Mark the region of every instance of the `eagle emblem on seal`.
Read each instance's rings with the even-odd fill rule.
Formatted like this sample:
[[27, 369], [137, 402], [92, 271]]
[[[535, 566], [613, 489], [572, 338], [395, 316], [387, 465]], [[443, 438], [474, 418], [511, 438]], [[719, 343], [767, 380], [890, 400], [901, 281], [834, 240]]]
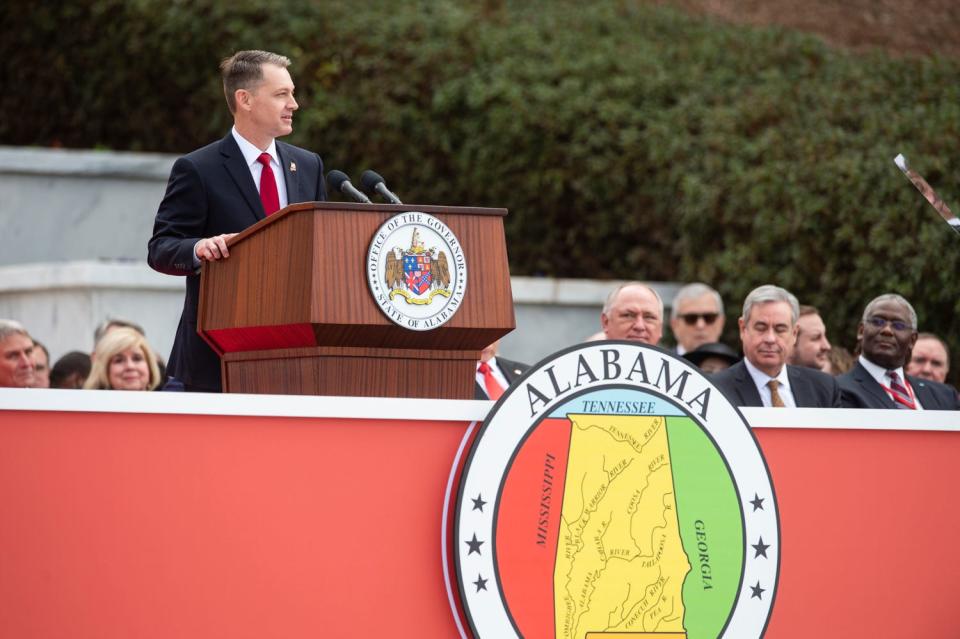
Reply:
[[426, 248], [418, 228], [414, 227], [409, 247], [405, 248], [396, 246], [386, 253], [383, 270], [383, 280], [390, 293], [390, 300], [400, 295], [410, 304], [429, 304], [436, 295], [449, 296], [451, 278], [448, 259], [445, 252], [434, 247]]

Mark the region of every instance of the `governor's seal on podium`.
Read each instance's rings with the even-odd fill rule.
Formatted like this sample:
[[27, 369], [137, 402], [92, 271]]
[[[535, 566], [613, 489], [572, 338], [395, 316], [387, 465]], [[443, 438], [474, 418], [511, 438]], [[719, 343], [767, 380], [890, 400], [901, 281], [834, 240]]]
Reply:
[[387, 220], [375, 233], [367, 254], [367, 278], [371, 293], [379, 307], [391, 321], [408, 329], [422, 331], [435, 329], [449, 320], [462, 304], [467, 282], [467, 265], [461, 244], [449, 228], [438, 218], [422, 212], [406, 212]]
[[454, 517], [453, 551], [463, 619], [476, 639], [531, 637], [574, 639], [755, 639], [764, 635], [772, 608], [779, 574], [780, 530], [773, 485], [757, 442], [740, 412], [690, 363], [660, 349], [636, 343], [610, 341], [579, 345], [553, 355], [529, 371], [500, 399], [478, 433], [463, 469]]

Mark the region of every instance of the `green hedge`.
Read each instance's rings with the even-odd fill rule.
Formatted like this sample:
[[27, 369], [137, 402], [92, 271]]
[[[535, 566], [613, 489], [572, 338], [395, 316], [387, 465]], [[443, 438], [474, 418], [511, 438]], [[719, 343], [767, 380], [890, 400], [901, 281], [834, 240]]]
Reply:
[[217, 61], [237, 48], [268, 48], [291, 56], [301, 107], [291, 141], [320, 151], [329, 168], [380, 170], [406, 201], [507, 207], [510, 260], [514, 274], [708, 281], [718, 285], [733, 313], [747, 291], [758, 283], [777, 282], [823, 310], [833, 340], [852, 348], [857, 317], [870, 296], [896, 290], [916, 303], [923, 328], [944, 335], [960, 350], [960, 285], [954, 276], [960, 264], [960, 239], [950, 232], [890, 161], [902, 151], [954, 207], [960, 208], [960, 162], [955, 148], [960, 126], [960, 63], [937, 59], [895, 59], [883, 54], [853, 55], [831, 49], [815, 38], [783, 30], [730, 26], [627, 0], [474, 3], [433, 0], [421, 2], [194, 2], [89, 0], [58, 7], [39, 5], [27, 11], [0, 10], [3, 26], [0, 143], [183, 152], [222, 136], [230, 125], [217, 77]]

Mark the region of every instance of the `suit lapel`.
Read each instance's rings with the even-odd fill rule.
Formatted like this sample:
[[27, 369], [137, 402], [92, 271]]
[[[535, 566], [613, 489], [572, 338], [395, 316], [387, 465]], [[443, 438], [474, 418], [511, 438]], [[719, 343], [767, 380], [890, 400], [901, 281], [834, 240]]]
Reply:
[[221, 142], [220, 151], [224, 158], [224, 167], [233, 180], [248, 206], [255, 220], [259, 221], [265, 217], [257, 188], [253, 181], [252, 175], [236, 142], [233, 138], [232, 134], [228, 134]]
[[745, 365], [742, 361], [734, 365], [737, 367], [736, 376], [737, 377], [735, 386], [740, 397], [739, 398], [743, 406], [751, 406], [762, 407], [763, 403], [755, 384]]
[[907, 379], [913, 389], [916, 398], [924, 409], [948, 409], [953, 408], [949, 405], [942, 405], [939, 397], [934, 393], [933, 388], [922, 379], [907, 375]]
[[298, 175], [295, 168], [296, 166], [286, 148], [285, 144], [277, 142], [276, 147], [279, 161], [284, 177], [287, 193], [287, 200], [288, 204], [299, 203], [302, 199], [300, 193]]
[[896, 408], [895, 403], [871, 375], [867, 371], [858, 361], [854, 369], [854, 378], [866, 392], [870, 394], [875, 400], [885, 408]]
[[812, 384], [804, 377], [799, 374], [794, 367], [788, 365], [787, 371], [790, 384], [790, 389], [797, 407], [812, 407], [816, 405], [815, 394], [812, 388]]

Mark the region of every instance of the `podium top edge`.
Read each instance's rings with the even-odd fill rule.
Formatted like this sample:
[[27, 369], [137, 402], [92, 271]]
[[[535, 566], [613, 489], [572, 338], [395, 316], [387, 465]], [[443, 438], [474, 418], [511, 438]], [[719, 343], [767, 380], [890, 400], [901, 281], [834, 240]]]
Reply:
[[315, 210], [330, 210], [387, 213], [421, 212], [435, 214], [476, 215], [498, 216], [503, 217], [509, 213], [505, 208], [468, 207], [437, 205], [413, 204], [370, 204], [347, 202], [328, 201], [326, 202], [307, 202], [292, 204], [277, 213], [288, 211]]

